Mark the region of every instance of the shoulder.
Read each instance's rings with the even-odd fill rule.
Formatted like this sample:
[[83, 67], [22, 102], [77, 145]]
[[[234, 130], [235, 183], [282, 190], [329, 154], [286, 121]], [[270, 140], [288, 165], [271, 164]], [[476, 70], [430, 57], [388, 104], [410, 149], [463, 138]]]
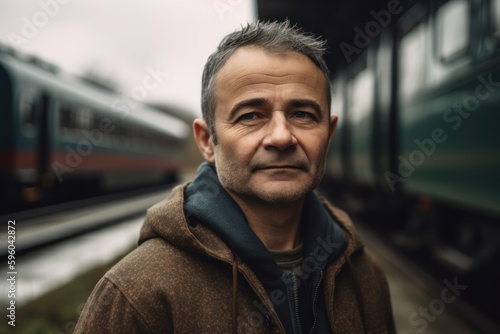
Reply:
[[341, 228], [345, 231], [347, 239], [347, 247], [344, 253], [348, 256], [363, 247], [363, 243], [357, 232], [353, 222], [347, 213], [343, 210], [335, 206], [331, 203], [324, 197], [320, 196], [322, 202], [327, 211], [335, 221]]
[[172, 272], [169, 268], [175, 267], [176, 251], [161, 239], [150, 239], [130, 253], [110, 269], [96, 285], [83, 310], [78, 323], [78, 328], [84, 332], [95, 331], [102, 332], [105, 328], [104, 332], [152, 332], [163, 331], [168, 324], [167, 320], [162, 324], [157, 321], [158, 317], [168, 309], [168, 303], [166, 299], [158, 298], [161, 291], [175, 290], [175, 280], [165, 275]]
[[359, 273], [360, 277], [359, 278], [362, 284], [369, 284], [370, 281], [372, 285], [381, 285], [379, 284], [387, 285], [387, 281], [386, 276], [380, 265], [377, 260], [370, 252], [364, 248], [356, 252], [351, 256], [352, 263], [353, 267], [352, 269]]
[[104, 280], [108, 281], [120, 293], [130, 306], [127, 311], [138, 313], [144, 321], [153, 332], [167, 332], [171, 330], [182, 332], [199, 332], [199, 328], [203, 328], [209, 320], [213, 322], [213, 326], [225, 325], [225, 319], [230, 313], [232, 293], [232, 275], [231, 266], [224, 262], [205, 255], [178, 248], [161, 238], [154, 238], [146, 241], [117, 264], [105, 275]]
[[154, 296], [158, 297], [158, 289], [166, 292], [173, 290], [181, 286], [188, 280], [193, 278], [192, 274], [195, 272], [200, 263], [208, 261], [198, 255], [179, 248], [160, 238], [153, 238], [144, 242], [125, 257], [106, 273], [105, 278], [110, 281], [118, 287], [133, 300], [143, 300]]
[[143, 310], [130, 302], [126, 295], [121, 292], [120, 289], [104, 276], [97, 284], [87, 301], [76, 326], [75, 333], [104, 333], [119, 332], [140, 333], [150, 333], [154, 332], [144, 315]]
[[148, 306], [148, 316], [157, 317], [156, 312], [165, 312], [179, 306], [197, 300], [202, 296], [208, 295], [209, 291], [224, 294], [225, 283], [230, 285], [231, 279], [231, 268], [228, 264], [214, 258], [186, 249], [181, 249], [161, 238], [154, 238], [146, 241], [123, 259], [106, 274], [105, 278], [111, 282], [126, 296], [130, 303], [137, 308]]
[[173, 309], [179, 309], [181, 305], [195, 300], [197, 295], [202, 294], [203, 280], [208, 276], [202, 277], [197, 273], [198, 269], [203, 267], [203, 263], [207, 263], [207, 259], [201, 259], [199, 255], [187, 252], [177, 248], [160, 238], [154, 238], [146, 241], [126, 256], [108, 271], [96, 286], [88, 300], [77, 326], [86, 332], [90, 330], [106, 328], [106, 332], [166, 332], [172, 325], [177, 312]]

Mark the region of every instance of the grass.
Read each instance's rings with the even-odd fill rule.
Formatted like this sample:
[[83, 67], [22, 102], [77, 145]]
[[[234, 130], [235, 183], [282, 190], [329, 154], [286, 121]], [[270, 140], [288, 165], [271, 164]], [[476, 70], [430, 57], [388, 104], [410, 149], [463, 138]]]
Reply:
[[42, 333], [67, 334], [73, 333], [75, 327], [80, 314], [86, 301], [99, 279], [116, 263], [126, 254], [123, 254], [110, 263], [95, 268], [79, 276], [70, 282], [32, 301], [16, 310], [16, 326], [14, 327], [7, 324], [8, 318], [0, 323], [0, 333], [11, 333], [34, 334]]

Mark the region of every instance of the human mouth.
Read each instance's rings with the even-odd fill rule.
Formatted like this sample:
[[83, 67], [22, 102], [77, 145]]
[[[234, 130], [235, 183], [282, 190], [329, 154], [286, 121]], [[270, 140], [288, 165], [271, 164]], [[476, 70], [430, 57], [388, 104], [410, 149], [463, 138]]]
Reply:
[[260, 166], [255, 170], [259, 170], [263, 172], [282, 173], [295, 173], [307, 170], [303, 167], [305, 166], [295, 165], [262, 165], [264, 166]]
[[265, 166], [258, 168], [261, 169], [302, 169], [298, 166], [295, 166], [285, 165], [283, 166]]
[[289, 161], [278, 161], [258, 162], [252, 165], [251, 167], [253, 171], [262, 170], [276, 170], [274, 171], [280, 170], [287, 171], [285, 170], [293, 171], [291, 170], [298, 171], [296, 170], [307, 171], [308, 169], [308, 164], [302, 160], [296, 159], [291, 160], [293, 161], [287, 160]]

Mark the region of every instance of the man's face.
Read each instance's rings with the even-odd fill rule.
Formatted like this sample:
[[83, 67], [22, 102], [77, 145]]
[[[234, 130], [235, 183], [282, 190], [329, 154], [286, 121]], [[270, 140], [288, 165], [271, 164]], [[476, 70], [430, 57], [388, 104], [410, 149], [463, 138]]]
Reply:
[[298, 53], [274, 54], [255, 47], [244, 47], [237, 50], [227, 61], [216, 76], [215, 87], [217, 101], [215, 115], [215, 130], [218, 144], [213, 146], [213, 157], [221, 184], [231, 195], [244, 199], [258, 200], [272, 203], [297, 201], [315, 188], [323, 176], [327, 149], [336, 125], [336, 117], [329, 118], [325, 87], [325, 77], [319, 68], [305, 56]]

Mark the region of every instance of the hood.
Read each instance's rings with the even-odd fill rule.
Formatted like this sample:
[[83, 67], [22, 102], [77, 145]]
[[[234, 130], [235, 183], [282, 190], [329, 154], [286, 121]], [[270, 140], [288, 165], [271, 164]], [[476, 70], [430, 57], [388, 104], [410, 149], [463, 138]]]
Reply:
[[[235, 250], [240, 249], [242, 254], [251, 245], [256, 259], [262, 259], [264, 271], [273, 271], [274, 261], [269, 260], [270, 254], [260, 240], [248, 226], [242, 212], [229, 195], [220, 184], [213, 164], [205, 162], [200, 165], [194, 181], [174, 187], [167, 198], [148, 209], [147, 215], [140, 232], [139, 240], [140, 244], [151, 238], [160, 238], [181, 249], [198, 254], [211, 256], [232, 262], [233, 256], [231, 248]], [[311, 235], [317, 235], [326, 231], [326, 236], [331, 235], [332, 239], [322, 240], [328, 242], [336, 240], [342, 250], [345, 245], [344, 255], [349, 256], [355, 251], [363, 246], [349, 217], [342, 211], [332, 206], [325, 200], [312, 192], [307, 197], [304, 206], [303, 220], [315, 212], [320, 212], [320, 219], [313, 219], [302, 226], [305, 254], [311, 250], [311, 245], [307, 245]], [[338, 251], [334, 255], [338, 256]], [[322, 224], [317, 223], [321, 220]]]
[[[215, 165], [208, 163], [203, 163], [199, 168], [195, 179], [187, 188], [185, 192], [186, 197], [184, 209], [191, 225], [203, 224], [211, 229], [246, 263], [250, 266], [261, 280], [266, 281], [278, 280], [283, 274], [276, 264], [272, 256], [263, 243], [248, 225], [245, 216], [239, 207], [221, 185], [217, 175]], [[301, 222], [301, 234], [304, 245], [304, 258], [312, 255], [317, 246], [328, 246], [328, 257], [315, 258], [315, 265], [322, 269], [331, 260], [336, 258], [345, 245], [346, 239], [343, 231], [333, 220], [321, 203], [319, 197], [312, 191], [306, 197]]]
[[[256, 270], [260, 277], [265, 276], [274, 279], [282, 273], [277, 268], [271, 254], [257, 236], [249, 227], [242, 211], [220, 184], [213, 164], [205, 162], [200, 165], [193, 181], [173, 188], [168, 197], [150, 208], [140, 232], [139, 244], [151, 238], [161, 238], [181, 249], [195, 253], [216, 257], [232, 262], [234, 252], [252, 267], [252, 263], [258, 263]], [[362, 245], [348, 217], [344, 212], [333, 207], [312, 191], [306, 197], [302, 218], [301, 231], [304, 244], [304, 258], [313, 253], [318, 245], [329, 250], [329, 257], [320, 263], [320, 267], [337, 257], [345, 247], [348, 256]]]
[[216, 258], [223, 261], [231, 263], [234, 259], [233, 253], [214, 232], [203, 226], [194, 227], [189, 224], [183, 208], [185, 198], [184, 192], [189, 183], [177, 186], [172, 189], [167, 198], [148, 209], [145, 220], [141, 228], [138, 243], [139, 245], [150, 239], [156, 238], [160, 238], [178, 248], [192, 253]]
[[[236, 272], [249, 267], [262, 284], [262, 292], [266, 291], [267, 295], [276, 288], [287, 290], [286, 278], [282, 270], [278, 267], [270, 253], [258, 237], [249, 227], [242, 211], [221, 185], [214, 165], [206, 162], [201, 164], [193, 181], [174, 188], [166, 199], [149, 209], [140, 233], [139, 244], [153, 238], [160, 238], [185, 251], [214, 258], [229, 263], [233, 268], [233, 290], [236, 291]], [[342, 252], [346, 255], [338, 259], [334, 266], [342, 266], [346, 258], [362, 245], [355, 232], [351, 222], [343, 212], [332, 207], [313, 191], [306, 196], [301, 221], [301, 233], [304, 246], [304, 270], [317, 282], [318, 273], [325, 268], [328, 263], [338, 258]], [[275, 305], [276, 311], [283, 322], [287, 324], [285, 305]], [[312, 281], [305, 276], [305, 281]]]

